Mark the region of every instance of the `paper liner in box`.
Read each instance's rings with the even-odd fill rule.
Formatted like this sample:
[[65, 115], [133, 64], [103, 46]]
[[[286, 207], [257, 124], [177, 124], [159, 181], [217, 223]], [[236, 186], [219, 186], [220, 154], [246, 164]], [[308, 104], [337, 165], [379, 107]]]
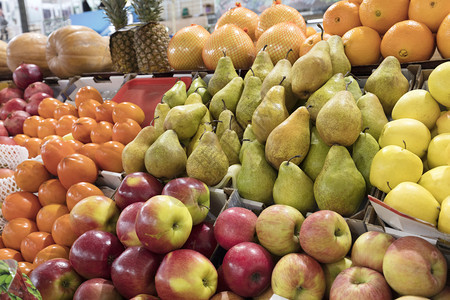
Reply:
[[9, 168], [7, 169], [15, 170], [18, 164], [19, 165], [23, 161], [28, 159], [28, 150], [24, 147], [17, 145], [10, 145], [0, 144], [0, 168]]

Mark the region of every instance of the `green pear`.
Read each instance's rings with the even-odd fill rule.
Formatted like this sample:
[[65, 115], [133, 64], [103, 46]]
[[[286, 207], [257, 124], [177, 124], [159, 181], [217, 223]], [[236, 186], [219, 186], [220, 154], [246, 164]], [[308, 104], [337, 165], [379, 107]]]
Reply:
[[209, 186], [215, 185], [221, 181], [223, 177], [227, 174], [229, 163], [226, 155], [221, 148], [219, 140], [214, 132], [206, 131], [200, 139], [198, 144], [188, 158], [186, 166], [187, 175], [200, 180]]
[[312, 180], [316, 179], [322, 169], [326, 157], [330, 148], [322, 139], [319, 134], [316, 127], [312, 127], [311, 132], [310, 147], [308, 153], [305, 158], [302, 162], [301, 167], [304, 171]]
[[239, 155], [239, 159], [241, 163], [242, 161], [243, 153], [246, 147], [247, 145], [248, 147], [249, 142], [256, 140], [256, 137], [253, 131], [253, 128], [251, 124], [249, 124], [244, 131], [241, 147], [241, 149]]
[[333, 145], [330, 149], [325, 160], [324, 165], [320, 173], [314, 183], [314, 197], [320, 210], [331, 210], [336, 212], [345, 217], [349, 217], [353, 214], [357, 212], [365, 196], [366, 189], [366, 185], [363, 177], [356, 167], [347, 149], [343, 146]]
[[330, 47], [327, 41], [322, 40], [317, 43], [308, 53], [300, 57], [294, 64], [292, 68], [292, 90], [295, 95], [301, 99], [306, 101], [311, 95], [333, 76], [333, 68], [330, 53]]
[[237, 188], [239, 193], [243, 198], [264, 203], [264, 204], [268, 205], [272, 203], [273, 199], [272, 195], [273, 191], [273, 186], [277, 176], [276, 170], [272, 168], [265, 158], [264, 149], [264, 145], [255, 140], [256, 141], [249, 142], [243, 152], [241, 163], [242, 166], [237, 178]]
[[154, 126], [147, 126], [142, 129], [134, 139], [125, 146], [122, 152], [122, 163], [125, 173], [127, 174], [135, 172], [145, 172], [145, 164], [144, 162], [146, 150], [155, 142], [159, 135]]
[[361, 132], [358, 138], [352, 146], [352, 158], [357, 168], [364, 178], [366, 183], [366, 191], [370, 192], [372, 186], [370, 183], [370, 170], [373, 159], [377, 152], [379, 151], [380, 147], [378, 143], [369, 133], [365, 132]]
[[230, 128], [229, 128], [225, 130], [220, 139], [220, 144], [222, 148], [228, 159], [229, 164], [231, 165], [240, 163], [239, 156], [241, 145], [238, 135], [235, 131]]
[[145, 167], [148, 173], [158, 178], [167, 179], [172, 179], [182, 174], [185, 170], [187, 158], [186, 153], [180, 143], [177, 135], [174, 130], [167, 130], [156, 139], [156, 140], [148, 149], [145, 154]]
[[265, 147], [265, 156], [267, 160], [274, 168], [278, 170], [282, 162], [289, 160], [291, 157], [296, 156], [291, 162], [298, 165], [302, 162], [309, 150], [310, 144], [310, 127], [309, 123], [310, 117], [307, 108], [303, 106], [298, 108], [285, 120], [272, 130], [267, 139]]
[[370, 134], [377, 140], [378, 140], [382, 130], [386, 123], [388, 123], [388, 120], [385, 114], [382, 106], [378, 98], [375, 94], [369, 92], [360, 97], [357, 101], [357, 105], [361, 111], [363, 122], [362, 128], [369, 128], [365, 131]]
[[243, 137], [243, 130], [239, 124], [238, 124], [234, 115], [230, 110], [226, 109], [220, 113], [218, 122], [216, 130], [216, 134], [220, 140], [223, 133], [228, 129], [230, 129], [236, 132], [239, 139]]
[[285, 104], [288, 111], [292, 111], [294, 107], [298, 100], [293, 93], [292, 90], [291, 80], [292, 74], [291, 72], [292, 66], [291, 62], [286, 58], [285, 58], [278, 61], [274, 67], [266, 77], [262, 83], [261, 92], [261, 98], [264, 99], [269, 90], [274, 86], [278, 85], [282, 85], [285, 90]]
[[305, 105], [307, 107], [311, 117], [311, 119], [315, 121], [319, 112], [322, 108], [337, 92], [346, 90], [346, 85], [342, 73], [337, 73], [330, 78], [326, 83], [312, 94], [308, 99]]
[[198, 144], [199, 142], [200, 137], [207, 131], [213, 131], [213, 128], [209, 122], [204, 122], [202, 121], [200, 125], [199, 125], [196, 133], [191, 139], [188, 145], [187, 150], [187, 156], [189, 157], [190, 155]]
[[244, 80], [240, 77], [235, 77], [223, 88], [214, 95], [210, 102], [209, 109], [212, 115], [216, 119], [218, 119], [220, 114], [223, 110], [228, 109], [234, 113], [236, 112], [236, 108], [244, 87]]
[[329, 45], [330, 49], [330, 54], [333, 72], [334, 74], [338, 73], [342, 73], [344, 75], [348, 74], [351, 70], [351, 64], [345, 53], [342, 38], [338, 35], [332, 35], [327, 41]]
[[187, 98], [186, 88], [186, 84], [181, 80], [179, 80], [163, 95], [162, 102], [167, 103], [170, 107], [171, 108], [176, 107], [174, 106], [184, 105], [185, 102]]
[[165, 119], [164, 124], [164, 129], [166, 130], [171, 129], [175, 131], [177, 135], [180, 140], [188, 139], [194, 136], [203, 117], [208, 110], [204, 104], [197, 103], [195, 104], [191, 104], [179, 106], [172, 108], [168, 113]]
[[171, 108], [170, 107], [167, 103], [158, 103], [155, 108], [154, 115], [154, 119], [153, 123], [158, 136], [162, 134], [164, 131], [164, 122], [167, 115]]
[[274, 67], [273, 63], [269, 54], [265, 49], [266, 49], [267, 45], [260, 50], [256, 56], [254, 61], [250, 69], [253, 71], [249, 71], [244, 78], [244, 81], [246, 85], [248, 80], [251, 76], [255, 76], [259, 78], [262, 83], [266, 77], [269, 73]]
[[362, 117], [360, 109], [357, 106], [352, 94], [348, 91], [340, 91], [335, 94], [322, 108], [317, 115], [316, 124], [317, 129], [321, 137], [326, 144], [330, 145], [338, 144], [344, 146], [350, 146], [355, 142], [361, 132], [362, 122]]
[[205, 81], [199, 76], [197, 76], [191, 83], [189, 88], [187, 91], [187, 96], [189, 96], [193, 93], [196, 92], [197, 89], [201, 87], [206, 88], [207, 88], [207, 85]]
[[186, 98], [185, 105], [198, 103], [203, 104], [203, 101], [201, 95], [196, 92], [192, 93]]
[[219, 59], [214, 73], [210, 80], [209, 79], [207, 90], [212, 97], [219, 91], [223, 88], [234, 78], [239, 77], [235, 69], [231, 58], [225, 55]]
[[[246, 128], [247, 125], [251, 123], [252, 116], [254, 111], [262, 101], [261, 92], [262, 81], [259, 77], [255, 76], [250, 76], [245, 79], [245, 85], [241, 96], [236, 108], [236, 117], [238, 122], [242, 128]], [[248, 74], [252, 72], [252, 70], [250, 70]]]
[[402, 74], [400, 63], [396, 57], [392, 56], [387, 56], [381, 63], [374, 72], [370, 75], [365, 84], [364, 89], [366, 92], [370, 92], [376, 95], [381, 103], [386, 114], [390, 114], [395, 104], [409, 89], [409, 83], [406, 77]]
[[274, 203], [288, 205], [297, 209], [304, 215], [308, 212], [312, 212], [316, 210], [316, 203], [314, 199], [313, 182], [300, 167], [288, 160], [281, 163], [278, 174], [273, 189], [273, 195]]
[[358, 101], [359, 98], [363, 95], [362, 92], [361, 88], [358, 83], [358, 82], [352, 75], [344, 77], [344, 81], [347, 86], [347, 90], [351, 92], [355, 100]]
[[289, 115], [285, 105], [285, 89], [282, 85], [277, 85], [272, 87], [267, 93], [260, 104], [255, 110], [252, 116], [252, 128], [255, 135], [258, 141], [263, 145], [272, 130], [286, 119]]

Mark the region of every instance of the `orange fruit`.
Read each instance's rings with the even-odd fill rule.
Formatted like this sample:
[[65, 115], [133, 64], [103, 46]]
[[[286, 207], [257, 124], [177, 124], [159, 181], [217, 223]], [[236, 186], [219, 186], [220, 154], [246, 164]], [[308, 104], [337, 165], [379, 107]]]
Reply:
[[62, 136], [71, 133], [73, 123], [75, 123], [78, 118], [72, 115], [65, 115], [59, 118], [55, 127], [55, 131], [57, 135]]
[[2, 239], [5, 247], [14, 249], [19, 251], [20, 249], [21, 242], [26, 236], [32, 232], [39, 231], [35, 222], [29, 219], [25, 218], [16, 218], [9, 221], [4, 227], [2, 234]]
[[96, 162], [95, 157], [95, 153], [100, 146], [99, 144], [95, 143], [88, 143], [83, 145], [75, 152], [86, 156]]
[[84, 145], [83, 144], [83, 143], [77, 140], [73, 139], [71, 140], [67, 140], [66, 143], [70, 145], [75, 152]]
[[28, 262], [33, 262], [34, 259], [37, 253], [44, 248], [50, 245], [55, 244], [51, 234], [47, 232], [37, 231], [29, 234], [21, 241], [20, 249], [23, 259]]
[[53, 238], [55, 242], [56, 243], [64, 246], [71, 247], [73, 243], [78, 237], [73, 230], [70, 221], [70, 214], [64, 214], [55, 220], [53, 224], [51, 233]]
[[54, 112], [57, 107], [61, 102], [58, 99], [49, 97], [44, 99], [39, 103], [38, 108], [38, 114], [43, 118], [53, 118], [54, 114]]
[[382, 39], [380, 49], [383, 57], [394, 56], [402, 63], [406, 62], [421, 61], [430, 59], [435, 49], [434, 36], [428, 27], [422, 23], [411, 20], [406, 20], [395, 24], [386, 32]]
[[390, 27], [396, 23], [407, 19], [408, 17], [409, 0], [398, 0], [394, 1], [388, 0], [363, 0], [359, 8], [359, 12], [360, 18], [362, 25], [370, 27], [376, 30], [380, 35], [384, 34]]
[[444, 19], [441, 24], [436, 35], [436, 41], [438, 50], [441, 56], [446, 59], [450, 57], [450, 12]]
[[316, 33], [317, 33], [317, 32], [314, 27], [308, 26], [307, 25], [306, 32], [306, 36], [308, 37]]
[[135, 120], [139, 125], [141, 125], [145, 119], [145, 115], [143, 110], [137, 105], [133, 103], [129, 102], [122, 102], [117, 104], [116, 104], [113, 109], [112, 116], [114, 123], [119, 122], [125, 121], [128, 118]]
[[0, 250], [0, 260], [11, 259], [13, 259], [17, 261], [23, 261], [23, 258], [20, 252], [14, 249], [8, 248], [3, 248], [1, 249]]
[[50, 140], [63, 140], [61, 136], [54, 134], [56, 135], [51, 135], [47, 136], [42, 139], [42, 145], [44, 145], [44, 143]]
[[61, 161], [58, 165], [57, 172], [59, 179], [64, 187], [68, 189], [74, 184], [80, 182], [88, 182], [93, 183], [96, 181], [98, 174], [98, 170], [96, 164], [93, 160], [86, 156], [81, 154], [76, 153], [65, 157]]
[[75, 98], [75, 104], [77, 108], [78, 108], [81, 103], [88, 100], [94, 100], [100, 103], [103, 103], [103, 98], [98, 90], [91, 86], [84, 86], [86, 87], [81, 87], [77, 92]]
[[115, 141], [119, 142], [125, 145], [132, 141], [137, 135], [141, 130], [139, 123], [132, 119], [126, 119], [123, 121], [115, 123], [112, 129], [112, 140]]
[[16, 218], [26, 218], [31, 220], [35, 220], [37, 214], [41, 207], [40, 203], [37, 196], [29, 192], [25, 192], [21, 191], [12, 193], [6, 196], [4, 200], [1, 208], [3, 216], [5, 220], [10, 221]]
[[5, 248], [1, 235], [0, 236], [0, 248]]
[[26, 160], [19, 164], [16, 169], [14, 177], [17, 185], [24, 191], [32, 192], [33, 193], [38, 192], [39, 186], [45, 181], [51, 179], [51, 174], [47, 170], [44, 165], [40, 162], [31, 160]]
[[33, 158], [39, 155], [41, 152], [42, 139], [32, 137], [34, 138], [30, 138], [26, 139], [23, 146], [28, 150], [28, 158]]
[[113, 131], [113, 124], [109, 122], [105, 121], [100, 121], [95, 128], [92, 129], [90, 133], [90, 138], [93, 143], [98, 143], [98, 144], [113, 140], [112, 139]]
[[381, 55], [380, 50], [381, 39], [379, 33], [373, 29], [369, 27], [365, 26], [360, 26], [350, 30], [343, 35], [342, 39], [344, 46], [345, 53], [350, 62], [352, 66], [375, 64], [379, 61]]
[[324, 34], [318, 32], [310, 36], [301, 43], [299, 52], [299, 56], [301, 56], [305, 54], [311, 50], [315, 44], [323, 39], [324, 40], [328, 40], [328, 38], [332, 36], [327, 33], [322, 33]]
[[58, 179], [51, 179], [42, 183], [39, 188], [38, 193], [38, 198], [41, 205], [43, 206], [51, 204], [65, 204], [67, 189], [63, 187]]
[[361, 4], [363, 0], [349, 0], [347, 1], [358, 5], [360, 5]]
[[57, 175], [57, 168], [60, 161], [65, 157], [71, 154], [75, 153], [75, 151], [72, 147], [67, 141], [60, 139], [55, 139], [45, 142], [41, 147], [41, 155], [44, 165], [49, 172], [54, 175]]
[[443, 20], [450, 12], [450, 1], [446, 0], [410, 0], [408, 15], [409, 19], [412, 20], [423, 23], [435, 34], [438, 30], [439, 26]]
[[355, 27], [361, 26], [361, 22], [359, 16], [359, 5], [346, 1], [338, 1], [328, 7], [323, 16], [323, 25], [324, 31], [331, 35], [337, 35], [342, 36], [346, 32], [351, 29]]
[[21, 272], [28, 276], [29, 276], [31, 272], [34, 268], [34, 265], [32, 263], [24, 261], [19, 261], [18, 263], [18, 267]]
[[56, 128], [57, 120], [53, 118], [47, 118], [43, 120], [42, 120], [37, 127], [37, 134], [38, 138], [43, 138], [50, 135], [56, 135]]
[[116, 141], [110, 141], [99, 145], [101, 146], [96, 150], [95, 155], [95, 159], [100, 169], [113, 172], [119, 172], [117, 173], [123, 172], [122, 157], [122, 152], [125, 146], [121, 143]]
[[18, 134], [13, 137], [14, 141], [18, 144], [16, 145], [24, 146], [26, 141], [27, 140], [31, 137], [25, 134]]
[[75, 106], [72, 105], [68, 103], [60, 103], [55, 109], [53, 116], [56, 120], [58, 120], [63, 116], [67, 115], [71, 115], [75, 117], [78, 117], [78, 112]]
[[66, 203], [69, 210], [73, 210], [72, 209], [76, 203], [77, 203], [83, 199], [90, 196], [104, 196], [103, 192], [96, 186], [94, 184], [86, 182], [80, 182], [73, 185], [67, 190], [66, 199]]
[[96, 107], [100, 105], [100, 103], [94, 100], [87, 100], [83, 102], [78, 106], [78, 113], [79, 117], [89, 117], [93, 119], [96, 119]]
[[0, 168], [0, 179], [3, 179], [14, 176], [14, 171], [10, 169], [4, 168]]
[[112, 123], [114, 122], [112, 118], [112, 113], [114, 108], [117, 103], [113, 101], [109, 100], [107, 100], [95, 108], [95, 118], [97, 122], [104, 121], [106, 121]]
[[58, 244], [53, 244], [46, 247], [37, 253], [33, 262], [33, 266], [36, 267], [45, 262], [51, 259], [58, 258], [62, 258], [69, 259], [69, 248]]
[[87, 117], [80, 117], [82, 118], [78, 118], [76, 122], [72, 125], [72, 131], [71, 131], [73, 138], [83, 143], [87, 143], [91, 142], [90, 134], [93, 129], [97, 126], [97, 122], [93, 118]]
[[23, 133], [31, 137], [37, 137], [37, 127], [44, 118], [43, 118], [39, 116], [31, 116], [26, 119], [23, 124]]
[[69, 213], [69, 211], [66, 205], [60, 204], [48, 204], [50, 205], [43, 206], [39, 211], [36, 217], [36, 223], [39, 230], [40, 231], [51, 233], [52, 227], [55, 220], [59, 217], [65, 214]]

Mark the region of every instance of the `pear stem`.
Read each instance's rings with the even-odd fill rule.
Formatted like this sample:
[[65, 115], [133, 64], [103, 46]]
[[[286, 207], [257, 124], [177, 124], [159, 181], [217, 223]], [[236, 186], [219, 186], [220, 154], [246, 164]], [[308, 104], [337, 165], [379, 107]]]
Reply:
[[224, 56], [225, 58], [226, 56], [226, 50], [222, 50], [222, 52]]
[[298, 158], [302, 156], [303, 155], [298, 155], [291, 157], [287, 162], [286, 166], [287, 165], [289, 165], [290, 161], [296, 158]]
[[286, 54], [285, 59], [288, 59], [288, 54], [289, 56], [290, 52], [293, 52], [293, 49], [289, 49], [287, 53]]
[[230, 116], [229, 129], [231, 130], [232, 121], [234, 116], [232, 115]]
[[252, 141], [250, 139], [244, 138], [246, 139], [241, 139], [241, 142], [248, 141]]
[[262, 48], [262, 51], [265, 51], [268, 45], [267, 44], [263, 46], [265, 47]]
[[369, 130], [369, 127], [365, 127], [367, 128], [364, 128], [362, 132], [365, 133], [366, 133], [367, 130]]
[[159, 116], [154, 117], [150, 122], [150, 125], [154, 125], [153, 124], [151, 124], [155, 122], [153, 121], [157, 119], [161, 117]]
[[313, 107], [314, 106], [310, 104], [311, 105], [309, 105], [305, 108], [309, 109]]
[[285, 77], [284, 75], [280, 83], [278, 84], [281, 85], [282, 85], [283, 81], [286, 79], [286, 75]]
[[324, 34], [324, 30], [321, 24], [320, 23], [316, 25], [321, 29], [321, 40], [323, 40]]
[[346, 91], [348, 91], [348, 88], [352, 81], [351, 81], [347, 83], [346, 84]]
[[252, 71], [253, 76], [255, 76], [255, 74], [252, 68], [250, 68], [251, 73]]
[[224, 99], [222, 99], [223, 107], [224, 110], [228, 110], [227, 109]]

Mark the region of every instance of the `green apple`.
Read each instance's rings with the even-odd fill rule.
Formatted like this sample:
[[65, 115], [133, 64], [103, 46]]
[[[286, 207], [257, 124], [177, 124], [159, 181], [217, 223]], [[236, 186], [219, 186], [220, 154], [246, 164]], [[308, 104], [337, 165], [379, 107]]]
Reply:
[[431, 139], [431, 135], [429, 129], [421, 122], [417, 120], [409, 118], [403, 118], [386, 123], [382, 130], [378, 141], [381, 148], [390, 145], [396, 145], [407, 149], [420, 157], [423, 157], [427, 151], [428, 145]]
[[423, 168], [423, 164], [420, 158], [410, 151], [395, 145], [389, 145], [379, 150], [373, 158], [369, 176], [371, 184], [387, 194], [388, 192], [400, 183], [405, 181], [418, 182], [422, 174]]
[[427, 189], [435, 198], [440, 204], [446, 197], [450, 196], [450, 166], [440, 166], [432, 169], [423, 174], [418, 183], [420, 185]]
[[436, 120], [437, 134], [448, 133], [450, 133], [450, 111], [445, 111], [447, 112], [442, 112], [442, 113], [438, 119]]
[[449, 162], [448, 147], [450, 144], [450, 133], [444, 133], [436, 136], [432, 139], [428, 146], [427, 159], [428, 164], [429, 168], [434, 168], [438, 166], [448, 165]]
[[450, 195], [443, 200], [441, 204], [441, 208], [438, 220], [438, 230], [445, 233], [450, 234]]
[[384, 200], [385, 204], [386, 204], [402, 213], [421, 220], [425, 221], [436, 226], [440, 210], [440, 205], [430, 192], [420, 185], [412, 182], [402, 182], [390, 191], [386, 196]]
[[395, 120], [405, 118], [410, 118], [415, 119], [421, 122], [427, 126], [431, 130], [434, 126], [436, 121], [440, 115], [440, 109], [439, 105], [436, 101], [431, 95], [428, 91], [419, 89], [420, 90], [412, 90], [404, 94], [396, 103], [392, 111], [392, 118]]
[[428, 81], [428, 87], [430, 92], [434, 99], [440, 103], [448, 108], [450, 107], [450, 62], [446, 62], [441, 64], [433, 70], [429, 76]]
[[335, 278], [336, 278], [339, 273], [346, 269], [351, 267], [352, 265], [352, 260], [349, 258], [345, 257], [340, 260], [336, 262], [332, 263], [323, 264], [322, 267], [324, 273], [326, 285], [326, 289], [325, 294], [327, 299], [329, 296], [330, 290]]

